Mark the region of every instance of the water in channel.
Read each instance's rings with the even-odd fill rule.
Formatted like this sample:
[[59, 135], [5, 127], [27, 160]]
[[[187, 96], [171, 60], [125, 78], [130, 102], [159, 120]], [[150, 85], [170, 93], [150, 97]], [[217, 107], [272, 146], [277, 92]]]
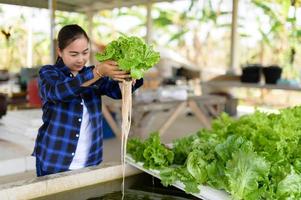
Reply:
[[[127, 200], [188, 200], [191, 198], [177, 197], [179, 196], [166, 195], [149, 192], [140, 191], [136, 190], [129, 189], [124, 191], [124, 199]], [[86, 199], [89, 200], [121, 200], [123, 195], [121, 191], [117, 192], [106, 194], [103, 196], [92, 198]]]

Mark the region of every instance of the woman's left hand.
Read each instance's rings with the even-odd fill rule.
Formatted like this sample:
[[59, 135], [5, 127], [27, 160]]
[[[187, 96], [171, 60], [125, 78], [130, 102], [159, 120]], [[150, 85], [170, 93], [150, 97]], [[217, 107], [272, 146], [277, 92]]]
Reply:
[[111, 60], [107, 60], [107, 61], [102, 62], [96, 65], [96, 67], [100, 75], [107, 76], [111, 78], [116, 81], [122, 81], [128, 78], [130, 78], [130, 74], [127, 72], [123, 71], [118, 68], [118, 66], [117, 62]]

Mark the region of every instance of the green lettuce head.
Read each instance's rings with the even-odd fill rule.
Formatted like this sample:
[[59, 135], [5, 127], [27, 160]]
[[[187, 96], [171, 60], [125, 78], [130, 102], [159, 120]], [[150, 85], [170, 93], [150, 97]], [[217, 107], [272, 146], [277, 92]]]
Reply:
[[160, 58], [160, 54], [158, 52], [154, 51], [152, 46], [146, 44], [141, 38], [133, 36], [129, 37], [125, 36], [121, 36], [116, 40], [110, 42], [102, 53], [96, 53], [96, 59], [100, 62], [107, 60], [115, 60], [118, 64], [120, 69], [125, 71], [130, 72], [132, 78], [139, 79], [143, 77], [145, 72], [159, 62]]

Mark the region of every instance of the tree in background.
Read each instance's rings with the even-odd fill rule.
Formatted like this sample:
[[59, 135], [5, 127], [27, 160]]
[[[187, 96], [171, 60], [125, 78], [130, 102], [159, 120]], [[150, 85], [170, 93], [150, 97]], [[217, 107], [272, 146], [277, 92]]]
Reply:
[[[255, 51], [253, 55], [253, 59], [263, 64], [276, 64], [284, 68], [284, 76], [287, 78], [299, 78], [300, 74], [299, 75], [301, 60], [297, 58], [300, 57], [301, 49], [300, 43], [301, 41], [301, 28], [297, 24], [297, 11], [301, 9], [297, 7], [299, 7], [301, 1], [293, 0], [295, 1], [287, 0], [267, 0], [263, 1], [257, 0], [252, 0], [252, 2], [256, 8], [262, 10], [262, 15], [257, 16], [257, 20], [259, 27], [258, 31], [260, 32], [261, 37], [261, 41], [258, 42], [260, 46], [259, 51]], [[262, 17], [266, 17], [268, 23], [263, 22]]]
[[[32, 67], [40, 65], [49, 62], [48, 50], [49, 46], [49, 42], [47, 39], [47, 33], [42, 32], [33, 32], [33, 55], [34, 53], [33, 62], [33, 66], [27, 66], [27, 51], [28, 29], [27, 25], [28, 19], [26, 15], [22, 12], [14, 17], [11, 17], [8, 21], [5, 17], [5, 10], [0, 6], [1, 10], [0, 14], [1, 18], [7, 20], [1, 20], [0, 27], [1, 32], [0, 35], [0, 52], [2, 56], [2, 61], [0, 67], [0, 69], [6, 69], [12, 72], [18, 72], [23, 67]], [[20, 11], [22, 10], [20, 7]], [[36, 13], [37, 15], [40, 13]]]
[[[191, 0], [185, 0], [168, 3], [153, 3], [153, 43], [175, 50], [202, 69], [214, 69], [219, 68], [225, 71], [228, 67], [230, 59], [231, 5], [230, 1], [220, 0], [201, 1]], [[240, 6], [248, 3], [250, 9], [260, 11], [257, 17], [257, 28], [248, 33], [247, 27], [251, 19], [243, 13], [239, 15], [238, 28], [240, 39], [240, 63], [257, 62], [265, 64], [278, 64], [284, 67], [288, 77], [297, 75], [301, 63], [300, 48], [300, 39], [301, 31], [297, 16], [300, 1], [282, 0], [267, 0], [263, 1], [255, 0], [240, 1]], [[121, 8], [109, 10], [103, 10], [95, 13], [93, 20], [93, 32], [90, 36], [93, 43], [104, 45], [122, 34], [135, 35], [142, 37], [146, 36], [146, 6], [134, 6], [129, 8]], [[26, 16], [21, 14], [9, 22], [2, 20], [0, 24], [0, 38], [1, 55], [6, 55], [0, 67], [18, 71], [21, 67], [26, 66], [26, 45], [27, 37]], [[49, 32], [33, 32], [33, 65], [37, 66], [42, 64], [49, 63]], [[56, 30], [67, 24], [76, 23], [88, 30], [88, 21], [85, 13], [75, 13], [56, 11]], [[253, 45], [249, 46], [243, 42], [253, 37], [257, 32], [260, 36], [260, 40], [252, 40]], [[4, 18], [5, 12], [2, 8], [0, 15]], [[181, 2], [181, 6], [174, 5]], [[263, 19], [268, 20], [263, 23]]]
[[[214, 1], [215, 3], [208, 1], [186, 1], [180, 1], [185, 8], [181, 9], [175, 9], [179, 6], [173, 6], [173, 4], [178, 2], [168, 3], [155, 3], [152, 8], [153, 26], [153, 43], [157, 46], [161, 45], [165, 47], [170, 48], [178, 52], [201, 68], [208, 68], [208, 66], [214, 68], [227, 68], [229, 61], [230, 37], [230, 20], [220, 20], [220, 18], [226, 18], [231, 19], [231, 12], [226, 10], [225, 1], [221, 0]], [[146, 34], [146, 10], [145, 6], [132, 6], [134, 7], [99, 11], [94, 18], [93, 23], [98, 22], [98, 26], [95, 26], [93, 37], [98, 43], [105, 44], [123, 34], [132, 35], [137, 35], [143, 38]], [[213, 57], [216, 59], [211, 59]]]

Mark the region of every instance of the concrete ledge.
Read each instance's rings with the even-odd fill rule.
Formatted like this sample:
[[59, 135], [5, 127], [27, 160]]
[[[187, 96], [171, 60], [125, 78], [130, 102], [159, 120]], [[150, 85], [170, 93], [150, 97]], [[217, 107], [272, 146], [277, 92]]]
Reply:
[[[86, 168], [78, 170], [55, 174], [47, 176], [35, 178], [30, 180], [20, 181], [3, 185], [0, 185], [0, 200], [8, 200], [12, 199], [16, 200], [37, 198], [62, 192], [66, 191], [80, 188], [100, 183], [102, 183], [122, 178], [122, 167], [120, 163], [106, 163], [99, 166]], [[126, 177], [141, 173], [143, 172], [129, 165], [126, 165]]]
[[20, 173], [27, 171], [34, 170], [35, 168], [35, 158], [31, 156], [26, 156], [28, 157], [22, 157], [13, 159], [5, 160], [1, 160], [0, 163], [0, 176], [11, 175], [11, 174]]

